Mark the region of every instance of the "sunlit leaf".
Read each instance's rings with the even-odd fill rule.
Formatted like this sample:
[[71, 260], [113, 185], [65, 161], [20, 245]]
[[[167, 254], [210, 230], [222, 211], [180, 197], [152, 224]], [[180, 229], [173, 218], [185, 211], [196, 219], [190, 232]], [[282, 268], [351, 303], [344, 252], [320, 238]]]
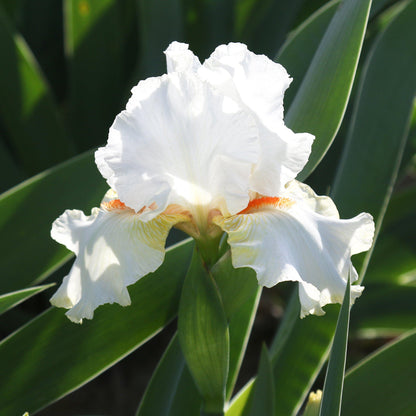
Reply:
[[27, 411], [31, 414], [78, 388], [100, 374], [153, 336], [175, 316], [177, 311], [181, 288], [193, 247], [189, 240], [168, 250], [164, 264], [154, 273], [148, 275], [129, 288], [132, 304], [125, 308], [118, 305], [105, 305], [96, 310], [94, 319], [79, 325], [69, 322], [62, 309], [52, 308], [33, 320], [0, 343], [0, 365], [3, 373], [9, 376], [0, 378], [0, 414], [9, 415], [20, 415]]
[[16, 306], [22, 302], [54, 285], [55, 284], [48, 284], [50, 285], [45, 285], [34, 287], [29, 288], [18, 291], [5, 294], [0, 296], [0, 314], [1, 314], [12, 308]]
[[329, 416], [340, 415], [343, 388], [348, 336], [350, 308], [350, 280], [348, 279], [347, 285], [339, 315], [329, 358], [325, 380], [320, 410], [320, 416]]

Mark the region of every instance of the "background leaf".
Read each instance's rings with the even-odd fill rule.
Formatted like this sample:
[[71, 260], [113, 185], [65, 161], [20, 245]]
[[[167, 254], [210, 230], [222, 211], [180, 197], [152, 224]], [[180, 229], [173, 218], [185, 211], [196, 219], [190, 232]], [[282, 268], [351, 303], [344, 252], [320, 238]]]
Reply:
[[[24, 182], [0, 196], [0, 230], [2, 237], [0, 241], [0, 249], [3, 254], [3, 272], [7, 279], [0, 279], [0, 294], [20, 289], [43, 280], [53, 271], [72, 256], [65, 248], [52, 240], [49, 233], [53, 221], [67, 208], [77, 208], [86, 210], [98, 204], [106, 191], [107, 187], [95, 166], [92, 153], [86, 153], [40, 174]], [[62, 190], [59, 197], [55, 197], [57, 189]], [[21, 261], [23, 255], [25, 262]]]
[[416, 346], [416, 333], [413, 331], [376, 352], [355, 366], [347, 375], [345, 379], [344, 396], [342, 411], [343, 416], [374, 414], [381, 416], [397, 415], [406, 416], [413, 416], [416, 411], [416, 403], [414, 399], [414, 387], [416, 383], [416, 362], [414, 358], [414, 353]]
[[291, 85], [285, 93], [284, 100], [285, 108], [289, 108], [307, 71], [315, 53], [328, 26], [333, 16], [339, 5], [339, 0], [334, 0], [324, 5], [306, 20], [288, 36], [288, 38], [279, 51], [275, 59], [275, 61], [283, 65], [293, 79]]
[[259, 365], [258, 374], [253, 389], [253, 391], [249, 408], [250, 412], [244, 412], [244, 415], [251, 416], [263, 415], [266, 416], [273, 416], [275, 412], [275, 403], [274, 390], [275, 392], [274, 383], [273, 372], [270, 358], [266, 347], [263, 344]]
[[86, 321], [81, 325], [72, 324], [65, 316], [62, 309], [51, 308], [5, 339], [0, 344], [0, 368], [9, 377], [0, 379], [0, 413], [6, 415], [22, 414], [26, 411], [33, 413], [83, 385], [131, 352], [153, 336], [173, 318], [177, 311], [181, 287], [193, 246], [189, 240], [168, 250], [165, 261], [157, 271], [148, 275], [129, 288], [132, 304], [125, 309], [117, 305], [105, 305], [96, 310], [93, 321]]
[[0, 295], [0, 314], [1, 314], [14, 307], [31, 297], [41, 292], [54, 285], [53, 283], [48, 285], [44, 285], [30, 288], [2, 295]]
[[36, 60], [22, 37], [15, 32], [7, 18], [0, 8], [0, 60], [2, 64], [0, 68], [0, 119], [7, 135], [8, 144], [18, 158], [19, 163], [27, 174], [34, 174], [53, 165], [69, 157], [74, 154], [72, 143], [68, 139], [62, 124], [50, 90], [37, 64]]
[[123, 38], [123, 28], [119, 9], [115, 0], [65, 0], [64, 7], [65, 37], [65, 46], [68, 59], [69, 109], [69, 124], [73, 138], [77, 145], [78, 149], [84, 151], [105, 142], [108, 134], [108, 130], [116, 114], [122, 109], [121, 96], [122, 86], [121, 82], [122, 58], [121, 42]]
[[139, 23], [140, 37], [142, 52], [138, 64], [141, 73], [143, 77], [154, 76], [158, 76], [166, 72], [165, 56], [160, 52], [165, 50], [172, 41], [184, 41], [184, 35], [183, 8], [180, 0], [155, 0], [151, 1], [143, 0], [138, 0], [139, 8]]
[[371, 0], [348, 0], [341, 3], [330, 24], [317, 50], [293, 102], [288, 111], [285, 120], [287, 125], [296, 132], [309, 132], [316, 136], [311, 155], [307, 164], [299, 176], [299, 180], [305, 179], [320, 161], [328, 149], [340, 126], [348, 101], [358, 62], [367, 22]]

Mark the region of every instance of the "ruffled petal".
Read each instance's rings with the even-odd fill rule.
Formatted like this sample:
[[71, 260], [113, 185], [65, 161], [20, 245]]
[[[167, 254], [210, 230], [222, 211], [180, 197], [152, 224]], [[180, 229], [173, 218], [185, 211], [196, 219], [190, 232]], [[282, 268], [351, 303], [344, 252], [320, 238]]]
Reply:
[[314, 136], [306, 133], [295, 133], [284, 125], [283, 118], [283, 101], [284, 93], [290, 84], [291, 80], [284, 67], [263, 55], [257, 55], [247, 49], [246, 45], [238, 43], [232, 43], [219, 46], [199, 70], [199, 75], [214, 85], [225, 94], [229, 96], [252, 113], [258, 125], [260, 141], [260, 158], [253, 173], [250, 184], [251, 189], [261, 194], [274, 195], [279, 194], [287, 182], [295, 178], [305, 165], [309, 157]]
[[[339, 220], [335, 214], [333, 205], [327, 197], [317, 197], [315, 204], [316, 210], [312, 209], [312, 192], [306, 200], [281, 198], [284, 202], [258, 207], [250, 213], [241, 214], [227, 218], [217, 217], [215, 221], [228, 233], [228, 241], [231, 247], [233, 267], [251, 267], [256, 271], [258, 280], [261, 285], [270, 287], [282, 281], [299, 281], [299, 294], [302, 308], [301, 317], [310, 313], [323, 314], [322, 307], [328, 303], [342, 302], [349, 273], [352, 281], [357, 280], [357, 273], [351, 263], [350, 255], [370, 249], [374, 232], [374, 225], [371, 215], [363, 213], [349, 220]], [[358, 286], [352, 286], [352, 300], [359, 295], [363, 288]], [[298, 195], [306, 191], [305, 184], [297, 188]], [[331, 216], [323, 215], [324, 211]]]
[[96, 164], [111, 187], [116, 190], [121, 200], [137, 211], [152, 204], [156, 207], [147, 215], [148, 220], [163, 212], [169, 204], [178, 204], [192, 211], [196, 207], [219, 208], [225, 213], [237, 213], [247, 205], [251, 171], [258, 158], [258, 132], [254, 121], [250, 115], [226, 99], [208, 84], [191, 73], [174, 73], [140, 82], [132, 91], [132, 96], [125, 110], [116, 119], [110, 130], [108, 144], [96, 152]]
[[283, 99], [285, 91], [291, 83], [291, 79], [283, 66], [272, 61], [264, 55], [258, 55], [248, 50], [246, 45], [239, 43], [229, 43], [231, 44], [218, 46], [209, 58], [205, 61], [201, 72], [202, 76], [206, 76], [213, 84], [219, 87], [236, 101], [241, 101], [248, 107], [254, 111], [261, 121], [269, 128], [275, 126], [277, 122], [283, 123]]
[[199, 59], [189, 49], [189, 45], [184, 43], [177, 42], [175, 41], [170, 44], [168, 48], [164, 52], [166, 56], [167, 65], [167, 69], [168, 73], [177, 72], [183, 72], [187, 71], [196, 72], [201, 65]]
[[309, 158], [314, 137], [307, 133], [295, 133], [284, 125], [279, 126], [273, 131], [267, 129], [260, 125], [259, 128], [260, 155], [259, 160], [253, 172], [250, 182], [250, 188], [255, 191], [263, 195], [278, 195], [283, 191], [285, 185], [296, 177], [298, 173], [302, 170]]
[[64, 278], [63, 283], [51, 299], [53, 305], [69, 309], [67, 315], [71, 321], [81, 323], [83, 318], [92, 319], [94, 311], [99, 305], [116, 302], [123, 306], [130, 305], [130, 299], [127, 287], [145, 275], [156, 270], [163, 262], [165, 241], [170, 228], [178, 222], [188, 219], [182, 215], [162, 215], [149, 222], [142, 222], [139, 215], [118, 200], [103, 203], [102, 209], [94, 208], [90, 216], [86, 216], [80, 210], [67, 210], [53, 223], [51, 235], [56, 241], [64, 245], [76, 254], [76, 259], [68, 275]]

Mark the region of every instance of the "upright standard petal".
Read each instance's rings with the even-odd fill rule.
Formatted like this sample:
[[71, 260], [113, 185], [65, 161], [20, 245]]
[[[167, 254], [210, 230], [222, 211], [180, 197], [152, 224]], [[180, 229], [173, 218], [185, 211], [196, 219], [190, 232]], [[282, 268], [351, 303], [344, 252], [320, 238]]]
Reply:
[[[340, 220], [332, 201], [327, 197], [317, 197], [309, 187], [295, 183], [290, 185], [285, 196], [278, 198], [261, 198], [252, 202], [241, 214], [227, 218], [217, 218], [215, 222], [228, 233], [228, 241], [231, 247], [233, 267], [251, 267], [256, 271], [258, 280], [261, 285], [270, 287], [282, 281], [298, 281], [302, 317], [310, 313], [323, 314], [322, 307], [328, 303], [342, 302], [348, 274], [351, 273], [351, 281], [357, 280], [357, 274], [351, 263], [350, 255], [370, 249], [374, 232], [374, 224], [370, 214], [361, 214], [349, 220]], [[361, 294], [362, 286], [352, 286], [352, 300]]]
[[108, 144], [96, 152], [96, 162], [100, 171], [123, 202], [137, 211], [153, 204], [153, 209], [145, 218], [150, 219], [162, 212], [171, 204], [181, 205], [197, 217], [199, 208], [218, 208], [225, 214], [239, 212], [248, 202], [248, 197], [250, 174], [258, 158], [258, 133], [256, 125], [250, 114], [240, 109], [206, 83], [193, 74], [176, 72], [157, 78], [153, 78], [139, 83], [132, 91], [132, 96], [125, 110], [116, 119], [110, 130]]
[[167, 65], [167, 69], [168, 73], [175, 72], [183, 72], [187, 71], [196, 72], [201, 65], [199, 59], [189, 49], [189, 45], [187, 44], [174, 41], [169, 46], [165, 51]]
[[295, 178], [305, 165], [309, 157], [314, 136], [306, 133], [295, 133], [285, 126], [283, 120], [283, 101], [284, 93], [290, 84], [291, 80], [284, 67], [263, 55], [257, 55], [247, 49], [246, 45], [238, 43], [232, 43], [218, 47], [211, 56], [198, 71], [201, 77], [206, 79], [227, 95], [251, 112], [256, 120], [259, 129], [260, 145], [260, 158], [253, 172], [250, 183], [250, 188], [260, 194], [275, 195], [280, 193], [286, 183]]
[[94, 311], [99, 305], [116, 302], [124, 306], [130, 305], [130, 298], [126, 287], [145, 275], [156, 270], [164, 260], [164, 248], [167, 235], [171, 227], [178, 222], [188, 220], [184, 215], [161, 215], [153, 220], [145, 223], [140, 218], [140, 214], [135, 214], [133, 210], [126, 207], [118, 198], [102, 203], [102, 209], [94, 208], [90, 216], [86, 216], [80, 210], [67, 210], [53, 223], [51, 235], [56, 241], [64, 245], [76, 254], [76, 259], [68, 275], [64, 278], [63, 283], [51, 299], [53, 305], [69, 309], [67, 316], [74, 322], [81, 323], [83, 318], [92, 319]]

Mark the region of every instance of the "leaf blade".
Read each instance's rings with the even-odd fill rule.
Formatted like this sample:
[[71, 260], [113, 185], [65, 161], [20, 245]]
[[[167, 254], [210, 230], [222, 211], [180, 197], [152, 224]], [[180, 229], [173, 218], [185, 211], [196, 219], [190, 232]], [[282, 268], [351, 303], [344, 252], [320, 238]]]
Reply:
[[350, 0], [342, 3], [335, 14], [318, 48], [288, 112], [285, 119], [288, 126], [296, 132], [308, 132], [316, 136], [311, 155], [308, 162], [297, 179], [304, 180], [313, 170], [322, 158], [332, 142], [340, 126], [349, 98], [357, 66], [370, 9], [371, 0]]
[[341, 404], [344, 380], [345, 365], [346, 359], [349, 324], [350, 312], [350, 279], [348, 278], [347, 284], [335, 331], [334, 339], [329, 358], [328, 366], [324, 386], [319, 416], [331, 416], [340, 415], [341, 409]]
[[[97, 170], [93, 161], [93, 152], [88, 152], [37, 175], [15, 187], [0, 196], [0, 230], [2, 237], [0, 241], [0, 249], [2, 253], [3, 267], [3, 272], [7, 279], [0, 279], [0, 294], [21, 289], [29, 285], [35, 284], [43, 280], [53, 271], [71, 257], [67, 250], [53, 241], [48, 233], [52, 223], [67, 207], [76, 207], [82, 209], [91, 208], [99, 203], [106, 190], [107, 186]], [[53, 197], [58, 189], [66, 189], [58, 198]], [[25, 255], [25, 262], [21, 261], [21, 255]]]
[[205, 411], [213, 413], [219, 413], [223, 412], [229, 366], [229, 330], [220, 295], [212, 276], [208, 271], [196, 248], [184, 284], [181, 297], [178, 318], [178, 334], [180, 343], [186, 362], [203, 399]]
[[0, 315], [4, 313], [10, 309], [16, 306], [33, 296], [53, 286], [55, 284], [47, 284], [49, 285], [44, 285], [25, 289], [6, 294], [0, 295]]
[[416, 346], [416, 334], [414, 330], [379, 350], [364, 360], [348, 372], [345, 379], [344, 396], [342, 411], [342, 415], [349, 416], [360, 414], [377, 414], [381, 416], [387, 416], [393, 414], [408, 416], [415, 414], [416, 410], [416, 403], [414, 399], [414, 387], [416, 383], [416, 363], [414, 359], [414, 353]]

